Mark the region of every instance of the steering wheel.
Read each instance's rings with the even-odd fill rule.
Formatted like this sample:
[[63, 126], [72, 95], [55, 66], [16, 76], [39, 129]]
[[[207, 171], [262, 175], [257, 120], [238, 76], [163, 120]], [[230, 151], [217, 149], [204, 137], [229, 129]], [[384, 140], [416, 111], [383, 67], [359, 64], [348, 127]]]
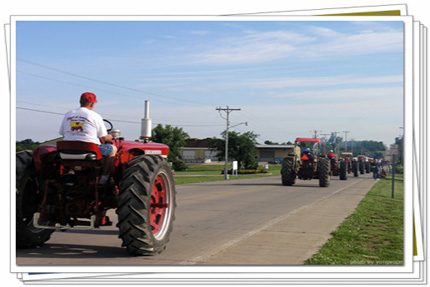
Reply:
[[107, 129], [108, 134], [111, 130], [112, 132], [113, 126], [113, 124], [109, 121], [105, 119], [103, 119], [103, 121], [108, 123], [110, 126], [111, 127]]

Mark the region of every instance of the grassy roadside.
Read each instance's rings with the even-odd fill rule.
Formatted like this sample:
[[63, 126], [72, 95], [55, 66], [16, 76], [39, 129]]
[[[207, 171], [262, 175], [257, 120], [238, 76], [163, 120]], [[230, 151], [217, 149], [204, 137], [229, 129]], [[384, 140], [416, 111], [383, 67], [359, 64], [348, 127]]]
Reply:
[[379, 180], [372, 189], [360, 203], [354, 213], [346, 219], [338, 229], [332, 233], [332, 238], [323, 246], [319, 252], [305, 262], [306, 265], [403, 265], [403, 177], [399, 175], [395, 177], [395, 197], [391, 199], [391, 176], [386, 179]]
[[[224, 170], [224, 165], [219, 165], [215, 164], [211, 165], [190, 165], [186, 171], [175, 172], [175, 185], [194, 183], [213, 181], [225, 181], [224, 177], [221, 173], [222, 170]], [[242, 175], [234, 176], [230, 175], [229, 180], [243, 179], [248, 178], [264, 177], [276, 175], [280, 175], [281, 165], [269, 165], [269, 174], [262, 174]], [[264, 168], [260, 166], [259, 168]]]

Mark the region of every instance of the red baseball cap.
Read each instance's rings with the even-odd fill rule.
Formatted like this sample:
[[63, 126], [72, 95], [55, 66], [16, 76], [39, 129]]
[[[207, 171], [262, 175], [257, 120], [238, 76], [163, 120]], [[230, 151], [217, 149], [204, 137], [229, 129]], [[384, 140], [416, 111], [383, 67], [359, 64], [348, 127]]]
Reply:
[[81, 95], [80, 102], [85, 102], [90, 103], [97, 102], [96, 95], [94, 93], [86, 92]]

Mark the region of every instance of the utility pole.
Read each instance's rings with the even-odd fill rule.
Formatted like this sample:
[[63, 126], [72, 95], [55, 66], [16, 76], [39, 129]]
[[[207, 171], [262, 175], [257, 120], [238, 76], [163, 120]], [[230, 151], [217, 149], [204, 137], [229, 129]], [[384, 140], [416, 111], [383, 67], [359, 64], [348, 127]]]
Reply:
[[323, 146], [323, 153], [326, 153], [326, 150], [327, 138], [325, 138], [331, 134], [321, 134], [321, 137], [322, 135], [324, 139]]
[[334, 153], [336, 154], [336, 157], [339, 157], [339, 150], [338, 143], [337, 134], [341, 132], [333, 132], [335, 137], [335, 146], [334, 151], [335, 149]]
[[313, 130], [315, 131], [310, 131], [314, 133], [314, 138], [318, 138], [317, 133], [322, 131], [320, 130]]
[[224, 179], [226, 180], [229, 178], [228, 173], [228, 139], [229, 127], [230, 123], [229, 120], [229, 116], [230, 112], [235, 111], [240, 111], [241, 109], [239, 108], [233, 109], [226, 106], [226, 108], [222, 108], [220, 107], [215, 109], [219, 111], [219, 112], [224, 111], [226, 112], [226, 133], [225, 138], [226, 136], [225, 145], [225, 162]]
[[345, 134], [345, 152], [347, 152], [347, 133], [351, 132], [349, 131], [343, 131]]

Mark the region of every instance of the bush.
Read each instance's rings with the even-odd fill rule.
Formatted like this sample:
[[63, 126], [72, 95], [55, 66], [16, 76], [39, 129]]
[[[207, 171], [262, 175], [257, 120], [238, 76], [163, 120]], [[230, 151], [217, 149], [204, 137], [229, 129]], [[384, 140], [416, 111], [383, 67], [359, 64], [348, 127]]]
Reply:
[[403, 174], [404, 172], [404, 170], [402, 165], [398, 165], [396, 168], [396, 169], [395, 173], [398, 174]]
[[251, 174], [264, 173], [268, 173], [268, 171], [263, 169], [243, 169], [245, 170], [240, 170], [239, 169], [238, 174]]
[[176, 171], [185, 171], [187, 169], [187, 165], [182, 161], [178, 159], [176, 159], [172, 161], [172, 169]]

